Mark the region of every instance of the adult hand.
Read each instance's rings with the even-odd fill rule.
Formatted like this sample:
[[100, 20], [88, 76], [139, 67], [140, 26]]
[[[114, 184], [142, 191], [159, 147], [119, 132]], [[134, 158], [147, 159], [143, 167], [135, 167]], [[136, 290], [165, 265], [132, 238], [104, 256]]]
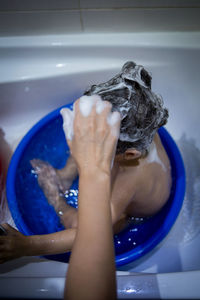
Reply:
[[[90, 113], [86, 115], [82, 111], [81, 104], [83, 108], [83, 103], [81, 98], [75, 102], [74, 108], [75, 112], [74, 121], [74, 131], [72, 141], [71, 139], [67, 139], [68, 144], [72, 155], [76, 161], [79, 171], [79, 175], [81, 172], [85, 173], [92, 172], [96, 173], [97, 170], [106, 173], [110, 174], [112, 161], [113, 161], [116, 149], [116, 147], [119, 135], [120, 125], [120, 114], [117, 112], [111, 113], [111, 109], [112, 107], [110, 103], [106, 101], [97, 100], [91, 96], [86, 100], [93, 101]], [[61, 114], [64, 115], [64, 112]]]
[[26, 242], [26, 236], [25, 236], [21, 233], [12, 227], [8, 224], [4, 223], [6, 224], [2, 224], [3, 228], [6, 230], [7, 234], [7, 235], [0, 236], [0, 263], [3, 263], [9, 260], [14, 259], [27, 254], [25, 254]]
[[[68, 271], [67, 284], [65, 292], [65, 299], [115, 299], [116, 293], [115, 265], [114, 256], [113, 236], [110, 204], [111, 194], [111, 165], [114, 158], [117, 143], [119, 135], [120, 121], [120, 116], [118, 112], [111, 113], [111, 104], [105, 101], [94, 99], [97, 97], [82, 98], [75, 102], [74, 108], [75, 112], [74, 116], [73, 133], [70, 137], [65, 133], [72, 155], [76, 161], [79, 172], [79, 197], [78, 224], [76, 238], [74, 243]], [[90, 245], [85, 249], [86, 243]], [[64, 130], [68, 128], [64, 126]], [[78, 285], [80, 289], [76, 289]]]

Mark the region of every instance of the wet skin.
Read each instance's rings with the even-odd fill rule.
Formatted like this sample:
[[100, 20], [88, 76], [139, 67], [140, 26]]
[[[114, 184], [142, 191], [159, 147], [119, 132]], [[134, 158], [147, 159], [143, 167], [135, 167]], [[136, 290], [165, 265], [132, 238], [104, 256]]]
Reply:
[[[128, 158], [123, 155], [116, 155], [112, 171], [112, 188], [111, 207], [113, 222], [116, 231], [120, 230], [124, 223], [128, 217], [140, 217], [151, 216], [160, 210], [166, 202], [169, 196], [171, 185], [170, 162], [160, 140], [158, 134], [156, 134], [154, 141], [157, 151], [159, 157], [162, 165], [157, 162], [153, 162], [149, 163], [148, 156], [138, 158], [130, 157]], [[36, 159], [35, 159], [30, 162], [38, 175], [38, 182], [44, 193], [50, 205], [52, 205], [57, 213], [60, 217], [62, 222], [66, 228], [70, 228], [77, 227], [77, 210], [67, 204], [63, 196], [67, 191], [78, 174], [76, 164], [72, 156], [68, 160], [65, 167], [59, 170], [54, 169], [49, 163]]]
[[[125, 153], [115, 156], [114, 163], [111, 174], [111, 193], [110, 202], [112, 221], [115, 233], [119, 231], [125, 226], [127, 218], [132, 216], [143, 217], [153, 215], [161, 209], [169, 197], [171, 185], [170, 162], [158, 135], [159, 134], [155, 134], [154, 141], [159, 159], [149, 162], [149, 156], [142, 157], [140, 152], [135, 149], [127, 149]], [[30, 162], [38, 175], [38, 182], [44, 193], [48, 201], [55, 209], [66, 229], [52, 234], [42, 235], [25, 236], [13, 228], [6, 224], [2, 224], [6, 231], [8, 236], [0, 236], [0, 264], [8, 260], [22, 256], [56, 254], [71, 251], [76, 234], [76, 229], [78, 225], [77, 210], [67, 204], [62, 194], [69, 189], [74, 179], [78, 174], [77, 166], [72, 156], [68, 160], [66, 166], [60, 170], [55, 169], [47, 163], [36, 159]], [[85, 157], [84, 153], [78, 153], [83, 158]], [[85, 151], [87, 143], [81, 148]], [[99, 164], [101, 169], [101, 158]], [[99, 153], [102, 153], [100, 148]]]

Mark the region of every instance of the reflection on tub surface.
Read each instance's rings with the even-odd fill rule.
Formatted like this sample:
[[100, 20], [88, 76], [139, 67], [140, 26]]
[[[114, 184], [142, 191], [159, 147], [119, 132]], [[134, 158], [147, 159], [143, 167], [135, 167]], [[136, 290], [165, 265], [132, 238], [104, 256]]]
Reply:
[[172, 238], [178, 239], [181, 244], [189, 243], [191, 241], [200, 233], [200, 166], [200, 149], [198, 148], [194, 139], [188, 139], [185, 133], [177, 143], [182, 154], [186, 171], [186, 193], [182, 209], [180, 213], [180, 217], [177, 222], [181, 223], [178, 225], [182, 227], [182, 231], [178, 233], [174, 232]]

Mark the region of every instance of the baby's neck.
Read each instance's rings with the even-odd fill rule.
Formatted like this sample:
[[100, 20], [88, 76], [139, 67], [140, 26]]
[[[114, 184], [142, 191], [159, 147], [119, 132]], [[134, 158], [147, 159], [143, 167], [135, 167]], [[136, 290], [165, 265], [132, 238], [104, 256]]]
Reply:
[[164, 165], [159, 156], [158, 153], [156, 145], [157, 144], [153, 141], [151, 144], [149, 152], [146, 158], [146, 162], [149, 163], [157, 163], [161, 165], [164, 171], [166, 171], [165, 165]]
[[120, 169], [132, 167], [138, 167], [142, 162], [144, 159], [145, 158], [141, 157], [140, 158], [128, 160], [127, 159], [123, 159], [117, 160], [119, 159], [114, 160], [114, 164], [113, 167]]

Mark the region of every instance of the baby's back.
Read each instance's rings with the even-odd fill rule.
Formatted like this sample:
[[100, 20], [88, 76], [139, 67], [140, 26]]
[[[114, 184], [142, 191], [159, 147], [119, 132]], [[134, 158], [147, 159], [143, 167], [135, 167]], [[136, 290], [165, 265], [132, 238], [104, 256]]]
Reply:
[[146, 216], [150, 216], [154, 214], [160, 210], [167, 201], [169, 197], [170, 193], [171, 185], [171, 173], [170, 162], [165, 150], [157, 133], [151, 146], [149, 153], [145, 158], [141, 159], [138, 167], [132, 169], [132, 176], [129, 177], [133, 179], [135, 188], [134, 191], [134, 195], [131, 200], [126, 210], [127, 215], [132, 216], [136, 216], [141, 217]]

